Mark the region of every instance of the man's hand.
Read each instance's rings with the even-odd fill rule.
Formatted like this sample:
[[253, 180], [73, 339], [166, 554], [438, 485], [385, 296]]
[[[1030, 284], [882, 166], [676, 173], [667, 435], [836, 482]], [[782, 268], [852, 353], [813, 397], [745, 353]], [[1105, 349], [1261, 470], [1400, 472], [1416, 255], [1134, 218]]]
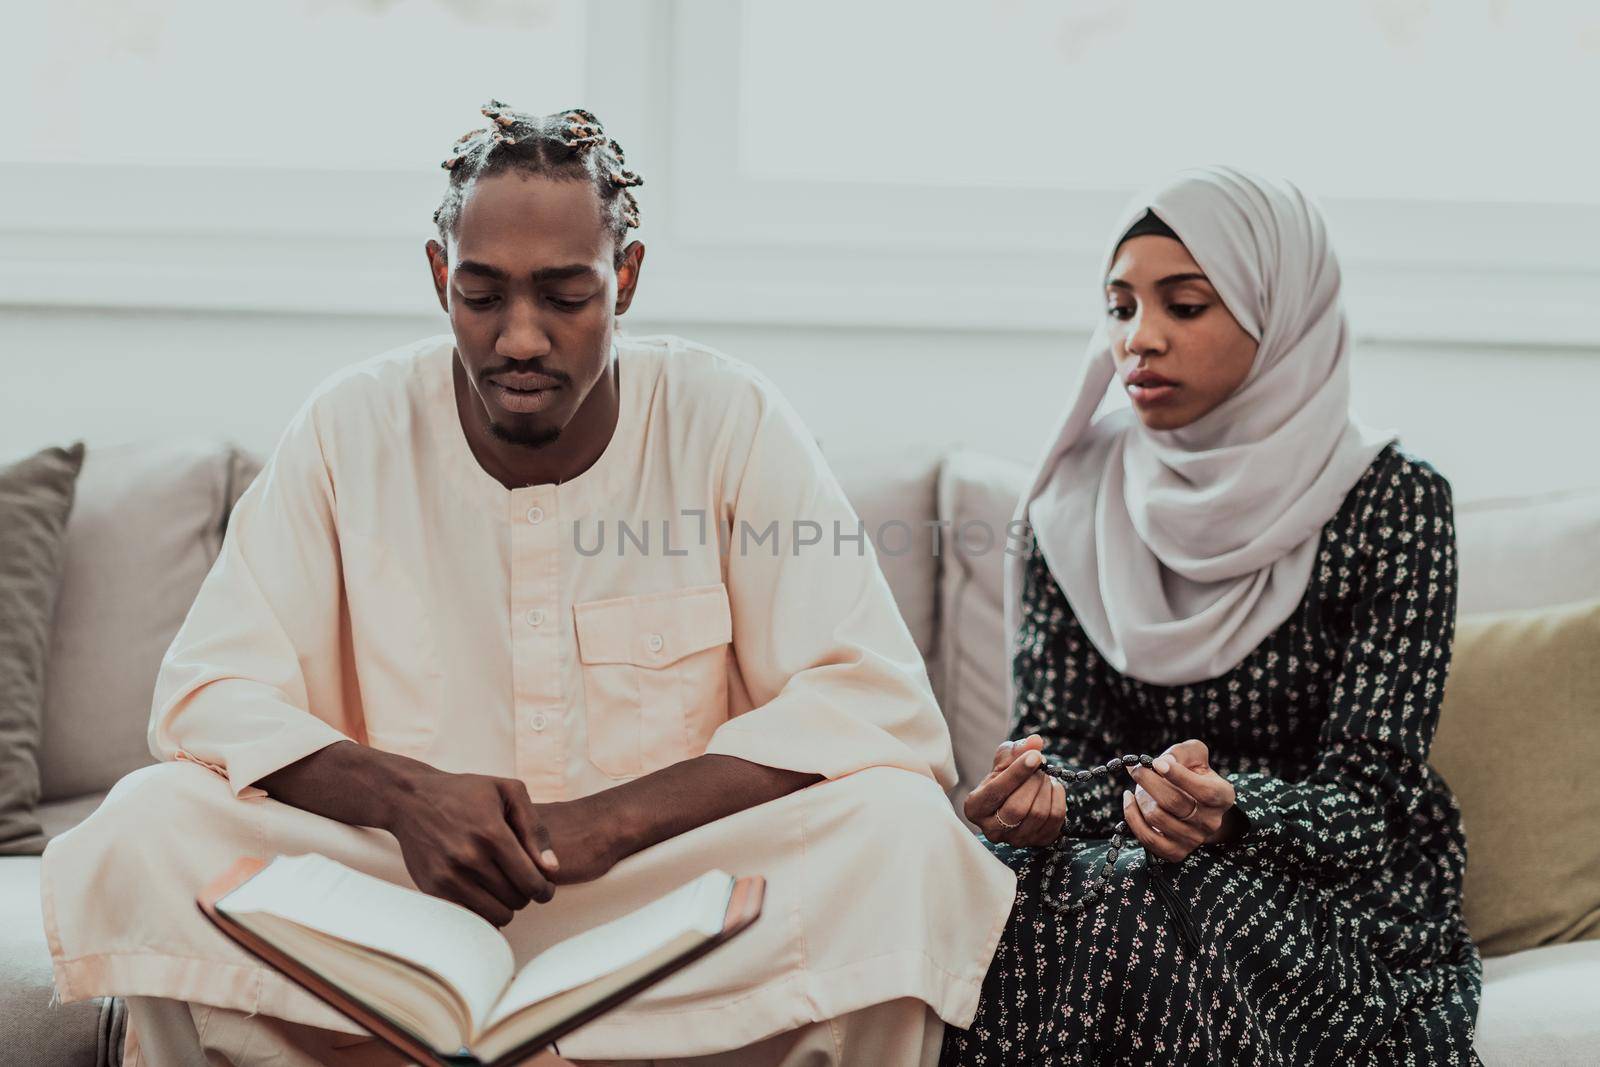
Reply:
[[625, 857], [664, 840], [819, 781], [820, 775], [772, 768], [724, 755], [702, 755], [585, 798], [535, 805], [519, 780], [445, 772], [415, 759], [340, 740], [257, 781], [274, 800], [347, 824], [388, 830], [398, 840], [408, 872], [421, 890], [460, 903], [499, 926], [508, 923], [515, 911], [532, 901], [549, 901], [555, 886], [597, 880]]
[[1201, 845], [1228, 841], [1237, 837], [1243, 828], [1242, 815], [1234, 808], [1235, 792], [1231, 783], [1210, 767], [1207, 745], [1192, 738], [1171, 746], [1154, 760], [1152, 767], [1133, 767], [1131, 774], [1137, 784], [1134, 791], [1123, 790], [1123, 811], [1130, 830], [1148, 852], [1170, 862], [1180, 862]]
[[556, 886], [599, 878], [626, 853], [615, 821], [592, 809], [605, 795], [560, 804], [534, 805], [521, 781], [490, 776], [448, 773], [420, 761], [342, 740], [262, 778], [259, 784], [276, 800], [343, 823], [387, 830], [397, 839], [409, 874], [420, 890], [459, 903], [500, 927], [509, 922], [515, 912], [532, 901], [548, 902]]
[[1041, 772], [1043, 739], [1038, 735], [1032, 735], [1019, 742], [1004, 742], [997, 749], [991, 771], [964, 801], [964, 813], [991, 842], [1025, 846], [1046, 846], [1059, 836], [1066, 810], [1064, 789], [1061, 783]]
[[554, 895], [554, 877], [560, 866], [549, 831], [521, 782], [509, 779], [414, 768], [398, 779], [390, 816], [383, 823], [398, 841], [408, 871], [419, 890], [465, 906], [496, 926], [506, 926], [516, 912], [532, 901], [547, 902]]
[[548, 873], [549, 880], [556, 886], [585, 883], [601, 877], [630, 852], [620, 832], [623, 818], [612, 789], [575, 800], [533, 805], [536, 817], [546, 829], [550, 846], [559, 858], [559, 865]]

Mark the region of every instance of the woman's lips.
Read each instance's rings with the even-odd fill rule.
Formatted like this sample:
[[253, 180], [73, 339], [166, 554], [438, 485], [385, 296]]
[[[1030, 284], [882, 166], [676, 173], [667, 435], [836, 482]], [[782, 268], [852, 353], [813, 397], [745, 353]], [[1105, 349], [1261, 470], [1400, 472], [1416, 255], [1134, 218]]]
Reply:
[[535, 413], [545, 410], [555, 402], [560, 387], [556, 386], [527, 390], [514, 389], [491, 380], [489, 385], [498, 404], [507, 411], [522, 414]]
[[1157, 404], [1168, 400], [1173, 397], [1180, 388], [1178, 384], [1152, 376], [1130, 379], [1126, 387], [1129, 396], [1135, 404], [1143, 406]]

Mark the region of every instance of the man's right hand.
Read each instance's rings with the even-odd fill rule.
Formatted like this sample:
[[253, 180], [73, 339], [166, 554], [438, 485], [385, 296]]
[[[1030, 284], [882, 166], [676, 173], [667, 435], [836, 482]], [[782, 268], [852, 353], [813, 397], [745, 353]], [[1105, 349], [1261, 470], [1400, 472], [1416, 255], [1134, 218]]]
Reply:
[[458, 903], [499, 927], [510, 922], [515, 912], [533, 901], [548, 902], [554, 894], [553, 877], [560, 866], [547, 831], [521, 781], [484, 775], [448, 773], [431, 767], [402, 776], [392, 796], [393, 811], [383, 824], [398, 841], [410, 876], [421, 891]]
[[[453, 774], [401, 755], [383, 752], [351, 741], [340, 740], [257, 781], [274, 800], [347, 824], [387, 830], [398, 840], [408, 872], [420, 890], [463, 905], [497, 926], [507, 925], [515, 912], [532, 901], [545, 902], [552, 898], [559, 862], [552, 848], [550, 834], [523, 784], [515, 780], [472, 774]], [[578, 861], [570, 874], [583, 878], [585, 864]]]

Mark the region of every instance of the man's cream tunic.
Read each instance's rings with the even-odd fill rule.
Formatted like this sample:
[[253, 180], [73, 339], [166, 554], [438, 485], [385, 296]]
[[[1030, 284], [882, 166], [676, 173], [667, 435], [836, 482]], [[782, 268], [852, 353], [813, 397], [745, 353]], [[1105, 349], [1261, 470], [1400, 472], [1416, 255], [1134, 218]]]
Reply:
[[162, 665], [153, 700], [151, 746], [168, 761], [124, 778], [95, 815], [48, 848], [42, 890], [58, 990], [65, 1000], [110, 994], [173, 998], [351, 1032], [352, 1024], [213, 933], [192, 904], [198, 888], [239, 856], [316, 851], [409, 886], [397, 845], [388, 833], [338, 824], [271, 800], [255, 781], [344, 737], [454, 770], [520, 778], [536, 802], [581, 797], [708, 751], [824, 776], [828, 781], [700, 828], [629, 858], [597, 883], [560, 888], [553, 903], [526, 907], [506, 931], [519, 957], [635, 906], [712, 866], [769, 877], [766, 914], [745, 936], [561, 1043], [568, 1057], [688, 1056], [740, 1047], [769, 1035], [896, 998], [920, 998], [950, 1024], [966, 1025], [1014, 895], [1014, 876], [963, 829], [941, 791], [954, 780], [950, 741], [921, 662], [851, 507], [795, 413], [759, 372], [676, 338], [619, 340], [621, 413], [614, 437], [594, 466], [567, 482], [507, 490], [475, 461], [456, 413], [450, 336], [437, 336], [363, 362], [330, 377], [303, 406], [232, 515], [222, 552]]

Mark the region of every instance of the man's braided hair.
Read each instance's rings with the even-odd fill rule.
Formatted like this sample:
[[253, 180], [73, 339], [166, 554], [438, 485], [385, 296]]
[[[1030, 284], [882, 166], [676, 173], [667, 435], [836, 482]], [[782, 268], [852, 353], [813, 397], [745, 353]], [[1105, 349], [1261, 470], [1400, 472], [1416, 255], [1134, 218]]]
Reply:
[[454, 231], [468, 190], [477, 178], [502, 171], [515, 170], [562, 179], [592, 181], [600, 198], [602, 218], [612, 232], [618, 264], [621, 260], [627, 230], [640, 225], [638, 204], [631, 190], [644, 183], [638, 175], [626, 168], [622, 146], [607, 136], [599, 120], [591, 113], [577, 108], [541, 117], [513, 110], [499, 100], [491, 100], [480, 109], [491, 125], [473, 130], [460, 137], [441, 166], [449, 172], [449, 182], [443, 199], [433, 217], [446, 244]]

